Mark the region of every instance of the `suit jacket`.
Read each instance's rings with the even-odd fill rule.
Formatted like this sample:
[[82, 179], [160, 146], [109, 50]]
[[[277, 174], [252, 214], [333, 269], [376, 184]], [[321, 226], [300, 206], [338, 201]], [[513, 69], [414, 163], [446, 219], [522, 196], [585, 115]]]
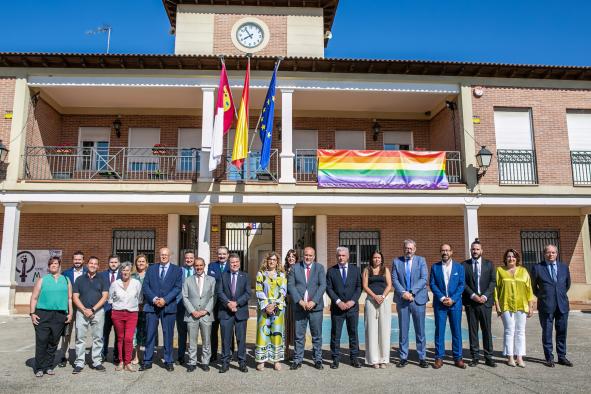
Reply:
[[486, 296], [487, 300], [484, 305], [491, 308], [494, 303], [494, 290], [496, 286], [496, 270], [492, 262], [483, 258], [481, 260], [481, 274], [479, 278], [480, 288], [480, 293], [477, 292], [478, 288], [475, 281], [472, 259], [465, 260], [463, 263], [465, 274], [465, 286], [463, 296], [463, 305], [472, 306], [483, 305], [471, 299], [473, 294], [482, 295]]
[[[199, 289], [196, 274], [184, 280], [182, 291], [183, 302], [185, 309], [185, 322], [195, 322], [202, 319], [205, 322], [211, 322], [215, 320], [214, 315], [214, 310], [216, 295], [216, 283], [215, 278], [205, 275], [204, 277], [202, 294], [199, 296]], [[191, 313], [196, 310], [198, 311], [205, 310], [209, 313], [199, 319], [194, 318]]]
[[306, 283], [305, 268], [305, 263], [301, 262], [294, 265], [290, 271], [288, 277], [288, 293], [293, 303], [293, 307], [302, 312], [305, 310], [298, 304], [304, 297], [306, 290], [308, 291], [308, 299], [314, 302], [316, 305], [312, 311], [321, 311], [324, 307], [324, 294], [326, 290], [326, 277], [324, 267], [320, 264], [314, 261], [311, 265], [309, 279]]
[[[99, 273], [103, 278], [106, 282], [106, 283], [110, 285], [111, 283], [110, 279], [110, 275], [111, 271], [107, 270]], [[104, 304], [103, 308], [106, 313], [112, 309], [112, 304], [108, 301]], [[121, 271], [117, 270], [116, 275], [116, 280], [121, 278], [120, 272]]]
[[144, 299], [144, 312], [159, 312], [163, 308], [156, 307], [153, 303], [153, 299], [156, 297], [165, 299], [166, 304], [164, 308], [164, 313], [176, 313], [177, 307], [177, 298], [182, 289], [182, 278], [183, 272], [181, 268], [174, 264], [170, 263], [169, 267], [163, 280], [160, 279], [160, 268], [161, 264], [157, 263], [150, 266], [145, 275], [142, 288]]
[[[62, 272], [62, 275], [66, 277], [70, 282], [72, 286], [74, 283], [74, 267], [72, 267]], [[83, 269], [83, 275], [85, 275], [88, 271], [87, 267], [84, 264]]]
[[[247, 320], [249, 317], [248, 305], [251, 295], [251, 290], [250, 281], [248, 275], [242, 271], [238, 271], [238, 278], [237, 278], [235, 295], [232, 297], [231, 286], [231, 272], [224, 272], [216, 286], [216, 292], [218, 303], [218, 307], [217, 316], [219, 320], [226, 320], [234, 317], [237, 320]], [[228, 309], [227, 304], [230, 301], [237, 301], [237, 311], [233, 312]]]
[[[182, 268], [181, 266], [182, 272], [182, 282], [183, 286], [187, 278], [188, 279], [187, 275], [187, 271], [189, 270], [187, 267], [183, 266]], [[183, 294], [181, 290], [177, 298], [177, 303], [180, 308], [183, 308]], [[194, 267], [190, 273], [189, 277], [192, 276], [194, 272]]]
[[[427, 287], [428, 274], [426, 261], [424, 257], [415, 255], [412, 260], [411, 271], [411, 292], [413, 295], [415, 304], [420, 305], [424, 305], [429, 301]], [[401, 256], [393, 260], [391, 272], [393, 286], [395, 290], [394, 299], [395, 304], [406, 302], [402, 297], [402, 294], [407, 291], [405, 268], [406, 268], [406, 260], [404, 256]]]
[[[208, 265], [207, 274], [209, 276], [213, 276], [216, 281], [217, 284], [221, 279], [222, 275], [221, 264], [219, 261], [214, 261], [216, 262], [212, 262]], [[227, 260], [225, 267], [224, 272], [230, 272], [229, 262]]]
[[[327, 270], [326, 281], [326, 290], [331, 300], [331, 313], [336, 314], [342, 314], [351, 311], [359, 311], [359, 298], [361, 294], [361, 277], [359, 267], [350, 263], [348, 265], [346, 281], [344, 285], [342, 280], [341, 271], [338, 264], [335, 265]], [[347, 311], [342, 311], [337, 305], [337, 300], [345, 302], [352, 300], [356, 304]]]
[[532, 288], [534, 293], [537, 298], [537, 307], [540, 312], [551, 314], [555, 313], [557, 310], [562, 313], [567, 313], [569, 310], [569, 300], [567, 294], [571, 284], [570, 272], [566, 264], [557, 261], [557, 282], [554, 282], [549, 272], [549, 268], [544, 260], [538, 264], [532, 266], [531, 271]]
[[443, 297], [450, 297], [454, 303], [451, 308], [462, 308], [462, 296], [465, 286], [465, 274], [463, 265], [460, 263], [452, 260], [452, 269], [446, 292], [445, 280], [443, 270], [443, 264], [441, 261], [432, 265], [430, 276], [430, 287], [434, 297], [433, 304], [434, 308], [449, 308], [442, 304], [440, 300]]

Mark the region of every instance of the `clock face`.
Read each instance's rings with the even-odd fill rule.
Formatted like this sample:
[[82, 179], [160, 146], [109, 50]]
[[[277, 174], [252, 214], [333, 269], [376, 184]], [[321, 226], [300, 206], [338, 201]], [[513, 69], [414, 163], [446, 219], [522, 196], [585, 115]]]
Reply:
[[247, 48], [254, 48], [258, 46], [262, 43], [264, 38], [264, 34], [263, 30], [260, 26], [252, 22], [248, 22], [241, 25], [236, 32], [236, 38], [238, 42], [242, 45]]

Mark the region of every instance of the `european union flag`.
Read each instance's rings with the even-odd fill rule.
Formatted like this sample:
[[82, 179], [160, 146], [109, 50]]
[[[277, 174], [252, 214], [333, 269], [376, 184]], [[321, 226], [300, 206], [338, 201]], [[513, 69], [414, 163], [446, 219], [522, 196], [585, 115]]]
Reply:
[[262, 144], [260, 163], [260, 169], [266, 170], [268, 168], [270, 160], [274, 119], [275, 96], [276, 84], [276, 75], [278, 66], [278, 62], [275, 67], [267, 93], [260, 117], [257, 123], [257, 127]]

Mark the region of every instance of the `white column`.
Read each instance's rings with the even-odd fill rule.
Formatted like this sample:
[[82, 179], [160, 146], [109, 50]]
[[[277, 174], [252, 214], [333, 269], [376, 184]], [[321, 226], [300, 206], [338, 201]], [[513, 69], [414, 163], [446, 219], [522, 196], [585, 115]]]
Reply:
[[472, 87], [469, 85], [461, 85], [460, 96], [458, 101], [459, 107], [459, 111], [461, 114], [462, 124], [460, 136], [461, 148], [461, 153], [462, 162], [465, 164], [463, 170], [464, 177], [469, 189], [473, 190], [473, 189], [477, 183], [477, 174], [478, 170], [475, 156], [476, 154], [476, 147], [473, 136], [474, 136], [474, 132], [472, 98]]
[[210, 248], [211, 226], [211, 208], [210, 204], [199, 204], [198, 223], [198, 257], [205, 259], [206, 266], [209, 265], [211, 252]]
[[212, 178], [212, 174], [209, 170], [209, 158], [211, 151], [214, 116], [214, 94], [215, 88], [211, 87], [204, 87], [202, 90], [203, 97], [202, 120], [202, 126], [201, 130], [202, 134], [200, 162], [200, 172], [198, 180], [201, 181], [210, 182]]
[[179, 242], [180, 220], [180, 214], [168, 214], [167, 244], [166, 246], [170, 249], [171, 253], [170, 257], [171, 261], [179, 265], [183, 264], [179, 255]]
[[579, 242], [582, 242], [583, 255], [583, 259], [585, 272], [586, 284], [591, 284], [591, 239], [589, 225], [589, 215], [585, 214], [580, 217], [581, 229]]
[[465, 245], [465, 255], [467, 259], [470, 255], [470, 245], [475, 239], [479, 237], [478, 226], [478, 213], [479, 205], [464, 205], [464, 223]]
[[316, 260], [323, 265], [326, 270], [328, 263], [328, 238], [327, 215], [316, 215], [315, 241], [316, 245]]
[[294, 170], [294, 155], [292, 146], [293, 130], [292, 114], [293, 104], [293, 89], [281, 89], [282, 99], [282, 122], [280, 164], [281, 166], [279, 183], [295, 183]]
[[27, 127], [27, 119], [29, 114], [30, 98], [30, 91], [27, 82], [26, 76], [17, 76], [15, 83], [15, 89], [13, 103], [13, 117], [11, 121], [10, 137], [2, 143], [9, 146], [9, 151], [7, 160], [9, 164], [6, 170], [6, 181], [11, 182], [16, 182], [22, 176], [24, 164], [21, 158], [24, 153], [26, 141]]
[[281, 229], [282, 233], [281, 238], [281, 256], [286, 256], [288, 250], [292, 249], [294, 244], [293, 239], [293, 210], [295, 205], [291, 204], [281, 204]]
[[13, 313], [16, 284], [14, 280], [18, 243], [20, 220], [20, 204], [11, 202], [9, 203], [4, 203], [4, 216], [0, 262], [0, 315], [7, 315]]

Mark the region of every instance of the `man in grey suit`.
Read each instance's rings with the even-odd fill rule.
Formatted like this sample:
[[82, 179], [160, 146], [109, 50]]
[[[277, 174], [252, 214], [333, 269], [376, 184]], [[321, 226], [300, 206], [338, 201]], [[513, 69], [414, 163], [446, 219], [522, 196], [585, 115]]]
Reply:
[[197, 357], [197, 346], [199, 330], [201, 331], [202, 349], [202, 354], [201, 361], [202, 369], [206, 372], [210, 370], [209, 363], [211, 355], [211, 346], [210, 342], [212, 321], [214, 320], [214, 308], [216, 297], [215, 291], [216, 283], [215, 278], [205, 275], [205, 262], [203, 258], [199, 257], [195, 259], [194, 269], [195, 274], [185, 280], [182, 290], [183, 303], [185, 308], [185, 317], [184, 319], [187, 324], [189, 337], [189, 360], [187, 368], [187, 372], [192, 372], [196, 369]]
[[324, 303], [323, 298], [326, 288], [326, 279], [324, 267], [315, 260], [315, 250], [311, 247], [305, 247], [304, 252], [304, 261], [294, 265], [289, 274], [288, 281], [288, 293], [292, 300], [292, 305], [295, 309], [295, 352], [290, 369], [295, 370], [300, 368], [303, 360], [306, 329], [309, 324], [312, 337], [314, 365], [316, 369], [323, 369], [322, 358], [322, 324]]
[[412, 240], [404, 240], [404, 255], [394, 259], [391, 272], [393, 285], [395, 289], [394, 300], [396, 304], [399, 324], [399, 360], [397, 367], [405, 367], [408, 363], [408, 352], [410, 320], [411, 315], [416, 336], [416, 346], [419, 357], [419, 367], [428, 369], [428, 364], [425, 359], [425, 325], [426, 305], [428, 301], [427, 284], [427, 265], [424, 257], [416, 256], [416, 243]]

